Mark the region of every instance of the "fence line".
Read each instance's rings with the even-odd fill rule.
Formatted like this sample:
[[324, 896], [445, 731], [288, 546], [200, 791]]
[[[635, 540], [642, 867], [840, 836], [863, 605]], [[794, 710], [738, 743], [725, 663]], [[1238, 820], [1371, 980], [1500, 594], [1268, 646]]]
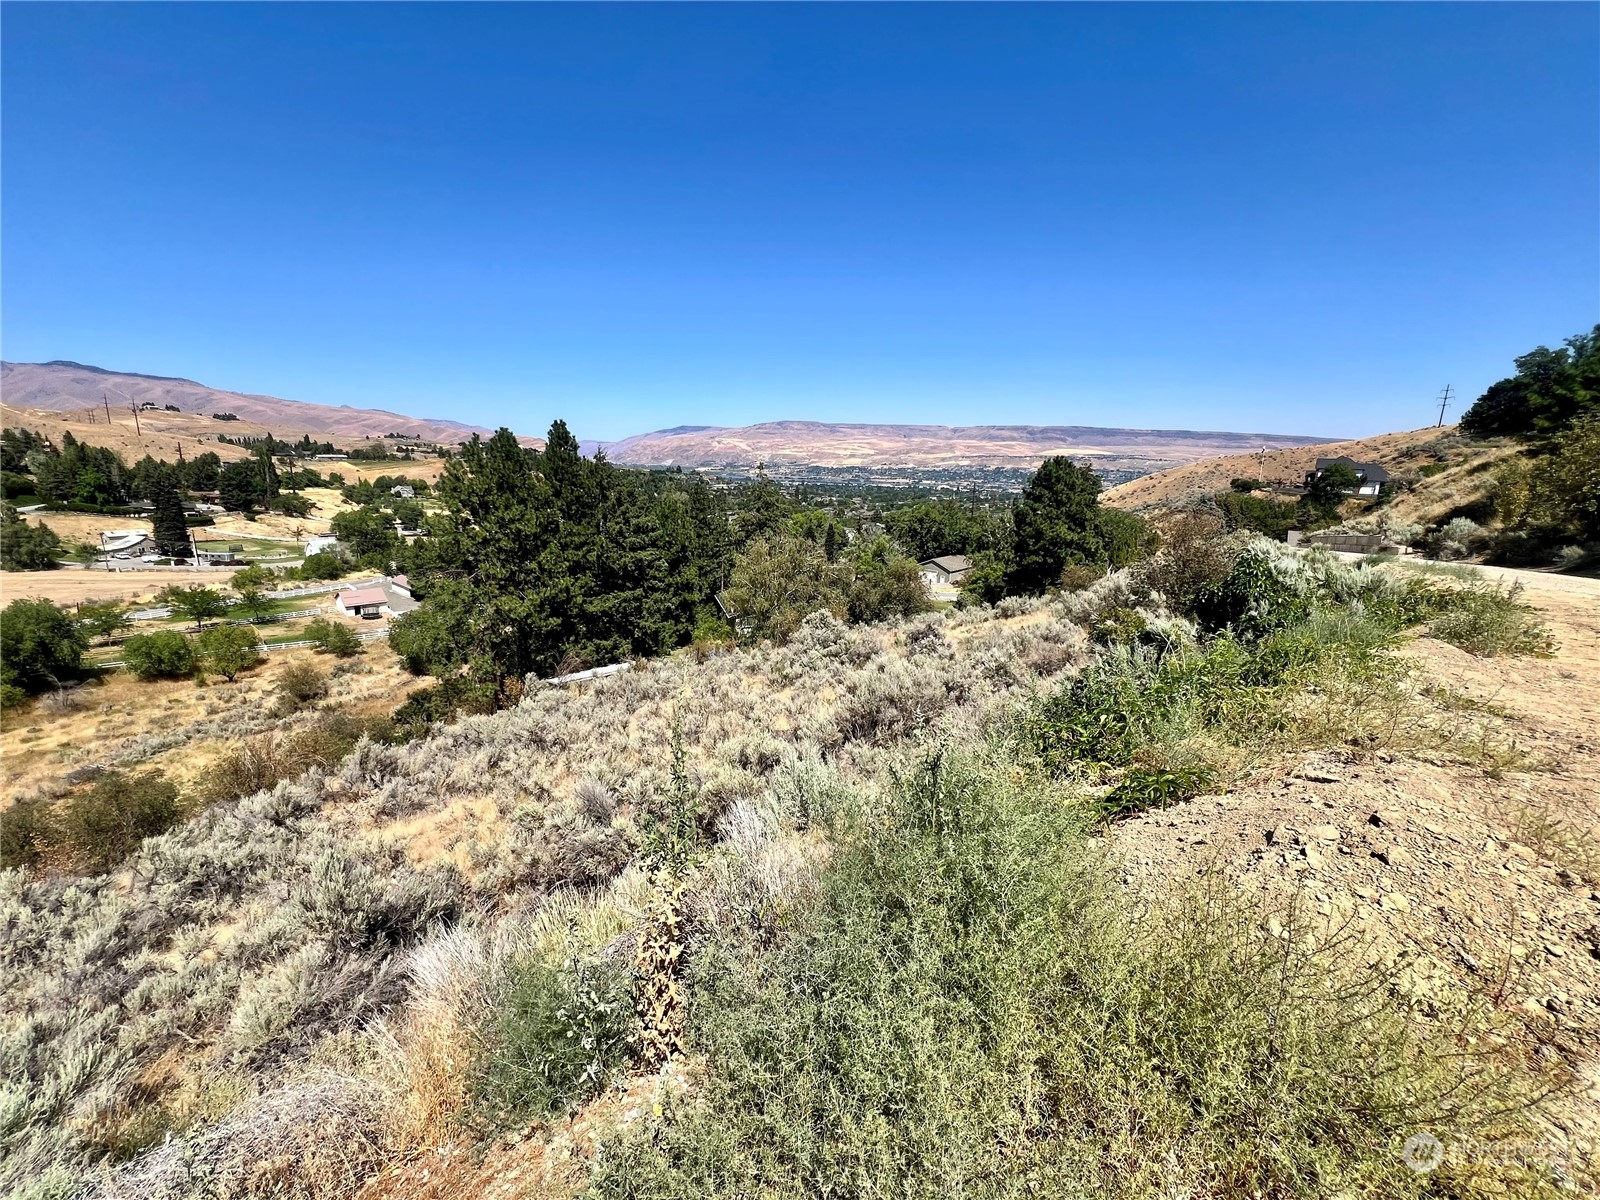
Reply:
[[[257, 649], [262, 652], [282, 650], [318, 645], [314, 640], [301, 640], [287, 643], [259, 643]], [[387, 628], [377, 630], [355, 633], [356, 638], [364, 642], [388, 636], [389, 632]], [[126, 666], [126, 660], [111, 660], [103, 662], [86, 664], [87, 666], [98, 669], [122, 668]]]

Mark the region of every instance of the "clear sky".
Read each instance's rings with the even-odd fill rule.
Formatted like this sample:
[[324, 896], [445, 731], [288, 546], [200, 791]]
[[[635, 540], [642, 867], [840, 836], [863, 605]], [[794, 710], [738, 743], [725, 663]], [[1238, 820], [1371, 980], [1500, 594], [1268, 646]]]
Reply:
[[1430, 423], [1432, 399], [1447, 382], [1471, 399], [1523, 350], [1582, 331], [1600, 318], [1600, 6], [1593, 4], [878, 6], [52, 5], [3, 5], [0, 352], [13, 361], [63, 358], [323, 403], [369, 405], [539, 432], [559, 414], [583, 437], [611, 438], [677, 424], [740, 424], [773, 419], [1118, 425], [1357, 435]]

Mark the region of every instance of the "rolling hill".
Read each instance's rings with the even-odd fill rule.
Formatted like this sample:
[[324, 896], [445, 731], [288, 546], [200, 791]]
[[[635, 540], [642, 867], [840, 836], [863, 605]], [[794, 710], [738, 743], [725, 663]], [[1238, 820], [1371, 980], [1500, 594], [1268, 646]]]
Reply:
[[1389, 433], [1363, 439], [1269, 449], [1262, 452], [1225, 454], [1158, 471], [1105, 490], [1103, 502], [1133, 511], [1169, 508], [1186, 500], [1228, 489], [1234, 478], [1257, 479], [1270, 484], [1289, 486], [1300, 485], [1319, 457], [1347, 456], [1357, 461], [1378, 463], [1395, 475], [1449, 458], [1453, 463], [1478, 460], [1512, 451], [1464, 447], [1453, 426]]
[[291, 439], [302, 433], [345, 439], [401, 434], [450, 446], [466, 440], [474, 433], [490, 435], [490, 429], [450, 420], [417, 418], [382, 410], [327, 405], [215, 389], [189, 379], [112, 371], [68, 361], [41, 363], [0, 363], [0, 394], [9, 406], [66, 413], [95, 409], [103, 422], [108, 407], [114, 423], [131, 422], [130, 404], [173, 405], [186, 414], [234, 413], [241, 421], [240, 427], [225, 428], [218, 422], [213, 432], [240, 433], [246, 423]]
[[770, 464], [852, 467], [1004, 467], [1034, 469], [1046, 456], [1063, 455], [1094, 459], [1098, 465], [1143, 467], [1148, 470], [1248, 450], [1314, 445], [1329, 439], [1307, 436], [1177, 430], [1145, 430], [1066, 426], [987, 426], [953, 427], [935, 425], [839, 424], [803, 421], [778, 421], [737, 428], [680, 427], [626, 438], [605, 448], [613, 462], [642, 466], [717, 467]]

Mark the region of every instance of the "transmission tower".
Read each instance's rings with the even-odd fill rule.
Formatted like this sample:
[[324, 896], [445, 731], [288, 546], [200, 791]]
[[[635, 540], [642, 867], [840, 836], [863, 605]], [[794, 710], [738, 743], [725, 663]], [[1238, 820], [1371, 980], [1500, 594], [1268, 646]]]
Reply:
[[1442, 427], [1446, 409], [1452, 398], [1452, 390], [1451, 385], [1447, 384], [1441, 393], [1439, 399], [1439, 416], [1435, 427]]

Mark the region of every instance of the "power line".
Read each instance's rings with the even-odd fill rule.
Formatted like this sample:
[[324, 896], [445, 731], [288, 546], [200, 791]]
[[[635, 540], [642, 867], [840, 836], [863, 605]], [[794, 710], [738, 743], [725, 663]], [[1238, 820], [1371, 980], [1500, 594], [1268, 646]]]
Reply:
[[1442, 427], [1444, 420], [1444, 416], [1446, 409], [1452, 398], [1452, 390], [1451, 385], [1447, 384], [1443, 390], [1439, 398], [1440, 407], [1438, 420], [1435, 427]]

